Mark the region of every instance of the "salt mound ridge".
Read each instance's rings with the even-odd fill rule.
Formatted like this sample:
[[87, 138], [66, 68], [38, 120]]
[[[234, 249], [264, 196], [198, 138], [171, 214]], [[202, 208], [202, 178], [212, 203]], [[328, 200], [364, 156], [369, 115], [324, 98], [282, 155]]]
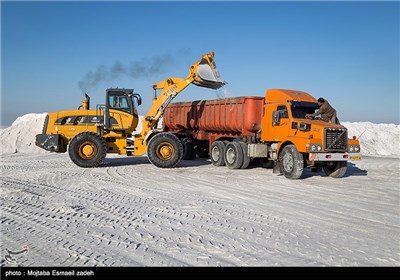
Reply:
[[4, 154], [7, 153], [44, 153], [48, 152], [40, 148], [35, 145], [35, 135], [42, 133], [45, 118], [48, 113], [37, 114], [31, 113], [19, 117], [13, 122], [11, 126], [5, 129], [0, 130], [0, 138], [1, 144], [0, 149], [0, 153]]
[[[400, 157], [400, 125], [390, 124], [376, 124], [369, 122], [341, 122], [348, 130], [348, 136], [351, 137], [353, 136], [360, 137], [361, 147], [361, 155], [393, 156]], [[0, 130], [0, 138], [1, 144], [0, 149], [0, 153], [4, 154], [9, 153], [48, 153], [35, 145], [35, 134], [41, 134], [46, 113], [38, 114], [31, 113], [17, 118], [11, 126], [5, 129]], [[140, 118], [139, 127], [141, 122], [143, 118]]]
[[361, 154], [368, 155], [393, 156], [400, 157], [400, 125], [390, 124], [376, 124], [369, 122], [342, 122], [340, 123], [348, 129], [348, 134], [349, 138], [356, 136], [359, 140], [361, 144]]

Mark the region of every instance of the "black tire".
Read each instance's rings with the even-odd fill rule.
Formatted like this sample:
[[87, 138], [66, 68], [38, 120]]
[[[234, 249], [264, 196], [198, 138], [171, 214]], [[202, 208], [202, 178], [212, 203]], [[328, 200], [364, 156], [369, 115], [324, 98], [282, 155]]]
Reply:
[[176, 166], [182, 158], [183, 152], [183, 147], [181, 142], [178, 137], [170, 133], [159, 133], [154, 136], [149, 142], [147, 149], [147, 154], [150, 162], [156, 166], [162, 168], [172, 168]]
[[232, 141], [225, 140], [221, 141], [223, 142], [225, 146]]
[[225, 143], [221, 141], [214, 141], [212, 145], [211, 146], [210, 153], [210, 157], [211, 161], [214, 166], [224, 166], [225, 164], [225, 159], [224, 155], [225, 147]]
[[246, 143], [242, 142], [240, 142], [241, 148], [242, 146], [243, 156], [243, 162], [241, 167], [239, 168], [244, 169], [245, 169], [249, 166], [250, 162], [250, 157], [248, 155], [248, 147]]
[[322, 167], [311, 167], [311, 172], [314, 173], [318, 173], [322, 171]]
[[229, 142], [225, 147], [224, 155], [225, 157], [225, 164], [228, 168], [233, 169], [240, 169], [243, 163], [243, 150], [241, 144], [238, 142]]
[[68, 148], [68, 152], [71, 159], [75, 164], [81, 167], [88, 168], [93, 167], [97, 167], [102, 164], [103, 161], [106, 156], [107, 150], [106, 142], [104, 138], [97, 134], [92, 132], [82, 132], [73, 137], [69, 144]]
[[298, 152], [295, 146], [293, 145], [288, 145], [283, 148], [283, 149], [280, 154], [280, 159], [279, 161], [281, 173], [282, 172], [286, 178], [291, 179], [296, 179], [300, 178], [303, 173], [304, 166], [304, 162], [302, 154]]
[[263, 168], [265, 168], [272, 169], [274, 165], [274, 160], [264, 159], [261, 164]]
[[196, 157], [196, 153], [198, 158], [208, 158], [210, 157], [209, 152], [209, 148], [210, 147], [206, 146], [197, 145], [196, 149], [194, 149], [194, 153], [193, 157]]
[[180, 141], [182, 142], [183, 150], [182, 160], [193, 160], [195, 155], [195, 153], [193, 147], [193, 142], [188, 138], [184, 138]]
[[330, 177], [335, 178], [342, 178], [345, 174], [347, 170], [347, 161], [338, 161], [334, 162], [331, 162], [330, 165], [326, 166], [323, 167], [325, 174]]

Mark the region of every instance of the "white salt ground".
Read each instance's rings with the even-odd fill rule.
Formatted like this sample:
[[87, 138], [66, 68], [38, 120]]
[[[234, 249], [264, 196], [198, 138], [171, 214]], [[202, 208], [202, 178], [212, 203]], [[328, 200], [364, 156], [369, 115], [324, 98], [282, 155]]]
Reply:
[[34, 135], [41, 132], [45, 114], [30, 114], [20, 118], [10, 127], [0, 132], [1, 150], [9, 153], [0, 155], [1, 243], [0, 257], [2, 266], [22, 266], [26, 267], [53, 266], [89, 267], [96, 266], [211, 266], [215, 267], [224, 266], [400, 266], [400, 229], [399, 156], [399, 125], [361, 123], [343, 123], [349, 128], [349, 136], [361, 136], [363, 154], [382, 155], [378, 157], [365, 155], [363, 160], [349, 163], [345, 176], [339, 179], [327, 177], [323, 171], [313, 172], [306, 170], [301, 180], [290, 180], [273, 172], [272, 168], [255, 167], [244, 170], [234, 170], [224, 167], [217, 168], [204, 159], [182, 160], [175, 169], [156, 168], [144, 157], [107, 156], [101, 168], [81, 168], [72, 163], [67, 154], [50, 154], [34, 146]]

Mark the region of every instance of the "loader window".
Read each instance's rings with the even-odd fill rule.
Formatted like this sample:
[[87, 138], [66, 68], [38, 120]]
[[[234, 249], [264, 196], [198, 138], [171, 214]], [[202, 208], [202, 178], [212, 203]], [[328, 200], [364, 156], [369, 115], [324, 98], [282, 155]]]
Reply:
[[106, 98], [106, 102], [105, 106], [109, 109], [111, 109], [123, 111], [129, 114], [134, 115], [134, 113], [135, 105], [131, 97], [135, 95], [136, 94], [132, 94], [133, 90], [131, 89], [108, 89], [107, 92]]
[[127, 96], [115, 95], [110, 95], [109, 98], [110, 109], [114, 109], [121, 110], [126, 112], [131, 113], [131, 110], [130, 103]]

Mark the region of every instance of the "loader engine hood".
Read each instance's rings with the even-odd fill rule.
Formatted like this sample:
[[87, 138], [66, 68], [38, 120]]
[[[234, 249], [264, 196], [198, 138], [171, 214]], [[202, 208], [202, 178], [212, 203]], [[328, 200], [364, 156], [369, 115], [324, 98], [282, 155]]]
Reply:
[[227, 83], [225, 81], [221, 80], [213, 58], [214, 58], [214, 52], [210, 53], [205, 55], [204, 54], [201, 60], [192, 66], [189, 75], [193, 75], [194, 79], [193, 84], [198, 86], [203, 87], [214, 89], [219, 89]]

